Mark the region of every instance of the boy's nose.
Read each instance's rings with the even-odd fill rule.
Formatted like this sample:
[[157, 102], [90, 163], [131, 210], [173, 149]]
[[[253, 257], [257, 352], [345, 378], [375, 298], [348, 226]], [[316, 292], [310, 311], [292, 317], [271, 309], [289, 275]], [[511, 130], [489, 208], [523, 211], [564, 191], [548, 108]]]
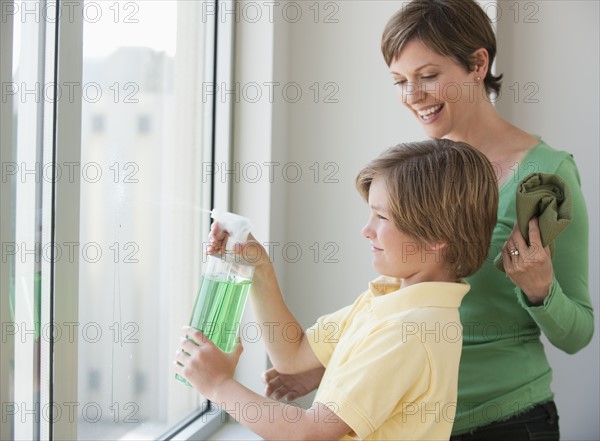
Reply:
[[362, 229], [362, 234], [365, 238], [369, 239], [373, 239], [374, 235], [373, 229], [371, 228], [370, 223], [369, 221]]

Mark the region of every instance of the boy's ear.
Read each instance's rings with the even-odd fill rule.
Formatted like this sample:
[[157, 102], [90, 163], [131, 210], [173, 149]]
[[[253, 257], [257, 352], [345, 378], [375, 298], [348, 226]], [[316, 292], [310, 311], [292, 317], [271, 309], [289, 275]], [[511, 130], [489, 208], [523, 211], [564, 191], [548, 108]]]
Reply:
[[445, 242], [435, 242], [437, 243], [429, 244], [428, 246], [430, 250], [436, 251], [440, 251], [444, 249], [447, 245], [447, 243]]

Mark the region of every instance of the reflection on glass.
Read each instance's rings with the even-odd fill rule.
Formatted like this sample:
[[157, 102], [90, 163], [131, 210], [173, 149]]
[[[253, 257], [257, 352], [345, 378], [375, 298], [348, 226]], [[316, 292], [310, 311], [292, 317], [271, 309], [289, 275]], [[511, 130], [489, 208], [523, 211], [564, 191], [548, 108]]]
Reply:
[[78, 403], [78, 439], [154, 439], [200, 406], [199, 395], [175, 380], [172, 363], [181, 327], [188, 320], [201, 269], [202, 219], [202, 161], [201, 135], [202, 102], [196, 99], [195, 88], [201, 83], [204, 59], [201, 21], [193, 21], [203, 2], [152, 1], [95, 3], [94, 19], [84, 20], [84, 45], [81, 177], [79, 338]]
[[3, 170], [15, 177], [15, 201], [13, 212], [14, 241], [7, 250], [3, 243], [3, 250], [9, 255], [12, 271], [9, 304], [11, 323], [9, 328], [2, 327], [4, 332], [10, 333], [14, 340], [14, 357], [12, 361], [10, 374], [13, 378], [13, 403], [2, 403], [3, 418], [14, 416], [13, 422], [14, 439], [40, 440], [40, 420], [46, 417], [40, 406], [40, 308], [41, 262], [43, 245], [41, 241], [42, 142], [40, 135], [42, 107], [43, 61], [43, 48], [40, 35], [43, 39], [44, 25], [29, 16], [24, 19], [15, 19], [13, 33], [13, 108], [13, 146], [16, 160], [14, 164], [3, 164]]

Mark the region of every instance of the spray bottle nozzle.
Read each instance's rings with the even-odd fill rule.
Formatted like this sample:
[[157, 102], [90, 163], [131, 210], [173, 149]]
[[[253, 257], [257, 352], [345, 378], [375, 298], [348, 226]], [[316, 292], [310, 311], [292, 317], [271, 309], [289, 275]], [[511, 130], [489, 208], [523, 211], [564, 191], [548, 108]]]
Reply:
[[229, 235], [226, 246], [226, 251], [232, 251], [235, 244], [238, 243], [245, 243], [251, 230], [254, 226], [248, 218], [229, 212], [215, 208], [211, 212], [211, 216], [216, 222], [220, 224]]

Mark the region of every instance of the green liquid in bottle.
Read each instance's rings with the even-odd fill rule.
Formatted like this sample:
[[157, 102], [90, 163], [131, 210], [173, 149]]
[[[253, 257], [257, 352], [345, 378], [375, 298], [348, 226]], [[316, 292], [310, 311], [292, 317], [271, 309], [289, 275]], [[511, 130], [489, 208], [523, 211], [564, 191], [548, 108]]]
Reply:
[[[205, 276], [202, 280], [199, 292], [194, 305], [190, 325], [201, 332], [224, 352], [231, 352], [235, 346], [241, 318], [246, 302], [251, 281], [245, 280], [236, 283], [228, 281], [213, 279]], [[177, 379], [191, 386], [184, 378], [176, 374]]]

